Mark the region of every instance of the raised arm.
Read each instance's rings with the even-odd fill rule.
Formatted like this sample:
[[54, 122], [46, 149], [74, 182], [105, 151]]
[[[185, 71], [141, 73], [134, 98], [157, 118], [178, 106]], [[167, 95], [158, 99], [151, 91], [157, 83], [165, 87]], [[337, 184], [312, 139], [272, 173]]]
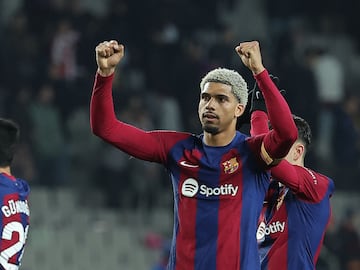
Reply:
[[292, 145], [297, 140], [297, 130], [291, 114], [290, 108], [278, 89], [271, 79], [267, 71], [263, 65], [260, 50], [259, 44], [256, 40], [251, 42], [245, 42], [236, 47], [236, 50], [242, 61], [252, 72], [261, 91], [264, 97], [268, 113], [269, 120], [272, 124], [273, 129], [265, 135], [262, 142], [260, 154], [263, 161], [268, 165], [276, 165], [285, 157]]
[[112, 87], [115, 69], [120, 62], [124, 55], [124, 46], [119, 44], [115, 41], [101, 42], [95, 49], [96, 61], [98, 66], [93, 89], [90, 106], [90, 123], [92, 132], [96, 135], [108, 141], [108, 137], [112, 137], [118, 135], [114, 131], [118, 125], [122, 125], [123, 124], [118, 122], [115, 116], [112, 93]]
[[[315, 172], [305, 167], [294, 165], [284, 159], [278, 165], [271, 168], [271, 175], [275, 180], [280, 182], [288, 187], [296, 194], [299, 199], [310, 202], [316, 203], [321, 201], [326, 195], [330, 197], [334, 189], [334, 184], [332, 180], [325, 176]], [[253, 90], [251, 101], [250, 113], [251, 115], [251, 135], [254, 136], [262, 134], [269, 130], [268, 125], [267, 109], [261, 93], [255, 93], [260, 91], [256, 84]]]
[[[264, 98], [261, 91], [258, 85], [256, 81], [251, 93], [251, 101], [249, 105], [250, 123], [250, 135], [254, 136], [266, 133], [269, 131], [269, 120], [267, 114], [267, 110]], [[270, 74], [270, 77], [277, 87], [278, 86], [279, 78]], [[283, 89], [279, 91], [284, 96], [285, 91]]]
[[305, 167], [290, 164], [287, 160], [282, 160], [279, 165], [276, 166], [271, 169], [271, 174], [273, 178], [287, 186], [296, 194], [299, 199], [306, 201], [315, 203], [319, 202], [327, 195], [328, 197], [331, 196], [334, 190], [334, 185], [333, 181], [329, 178]]
[[[119, 44], [115, 41], [101, 42], [96, 48], [96, 59], [98, 67], [93, 88], [90, 105], [90, 120], [91, 130], [94, 134], [123, 151], [134, 157], [150, 161], [166, 163], [167, 151], [178, 138], [185, 135], [172, 132], [168, 132], [153, 131], [147, 132], [118, 120], [115, 114], [112, 93], [112, 86], [115, 69], [124, 55], [124, 46]], [[173, 133], [170, 137], [165, 135], [170, 133]], [[163, 139], [166, 136], [167, 140]]]

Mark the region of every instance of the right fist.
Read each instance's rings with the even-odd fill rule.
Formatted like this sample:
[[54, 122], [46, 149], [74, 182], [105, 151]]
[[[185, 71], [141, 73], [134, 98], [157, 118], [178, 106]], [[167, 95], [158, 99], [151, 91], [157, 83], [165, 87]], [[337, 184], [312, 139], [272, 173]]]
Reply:
[[262, 58], [260, 50], [260, 46], [258, 41], [252, 41], [248, 42], [243, 42], [238, 45], [235, 49], [245, 66], [246, 66], [252, 71], [254, 75], [256, 75], [260, 73], [265, 69], [262, 63]]
[[98, 73], [103, 76], [110, 76], [115, 70], [115, 68], [122, 58], [123, 58], [124, 54], [124, 47], [122, 44], [118, 44], [118, 42], [114, 40], [110, 40], [112, 41], [106, 41], [101, 43], [95, 48], [96, 54], [96, 60], [98, 67]]

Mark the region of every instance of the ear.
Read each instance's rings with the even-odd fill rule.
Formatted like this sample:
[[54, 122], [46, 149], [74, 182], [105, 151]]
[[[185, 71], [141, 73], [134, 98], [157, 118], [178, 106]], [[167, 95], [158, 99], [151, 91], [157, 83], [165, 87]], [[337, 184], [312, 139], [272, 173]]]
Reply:
[[242, 104], [238, 103], [235, 109], [235, 116], [236, 118], [240, 116], [244, 113], [245, 109], [245, 106]]
[[305, 146], [301, 143], [299, 142], [295, 142], [293, 153], [293, 156], [292, 157], [294, 161], [297, 161], [303, 157], [305, 149]]

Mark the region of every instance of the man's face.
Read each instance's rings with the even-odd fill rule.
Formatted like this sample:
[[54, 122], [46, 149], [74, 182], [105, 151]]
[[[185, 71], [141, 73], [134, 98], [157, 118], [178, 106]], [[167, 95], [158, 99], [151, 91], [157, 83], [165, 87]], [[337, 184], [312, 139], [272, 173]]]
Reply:
[[244, 110], [244, 106], [240, 104], [237, 99], [234, 95], [231, 90], [231, 86], [222, 83], [214, 82], [209, 82], [205, 84], [203, 91], [200, 94], [200, 99], [198, 109], [199, 118], [202, 125], [203, 130], [214, 135], [227, 130], [231, 129], [235, 129], [237, 117], [241, 115]]

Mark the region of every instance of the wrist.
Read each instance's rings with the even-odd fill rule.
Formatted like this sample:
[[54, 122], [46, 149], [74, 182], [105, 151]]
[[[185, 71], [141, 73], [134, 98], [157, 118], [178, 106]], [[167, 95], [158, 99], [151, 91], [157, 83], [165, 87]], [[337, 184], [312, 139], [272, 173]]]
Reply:
[[102, 68], [104, 69], [98, 68], [97, 71], [97, 73], [103, 77], [107, 77], [112, 75], [115, 71], [115, 68]]
[[255, 75], [255, 76], [261, 73], [265, 70], [265, 67], [261, 65], [262, 66], [256, 67], [255, 66], [252, 70], [253, 75]]

